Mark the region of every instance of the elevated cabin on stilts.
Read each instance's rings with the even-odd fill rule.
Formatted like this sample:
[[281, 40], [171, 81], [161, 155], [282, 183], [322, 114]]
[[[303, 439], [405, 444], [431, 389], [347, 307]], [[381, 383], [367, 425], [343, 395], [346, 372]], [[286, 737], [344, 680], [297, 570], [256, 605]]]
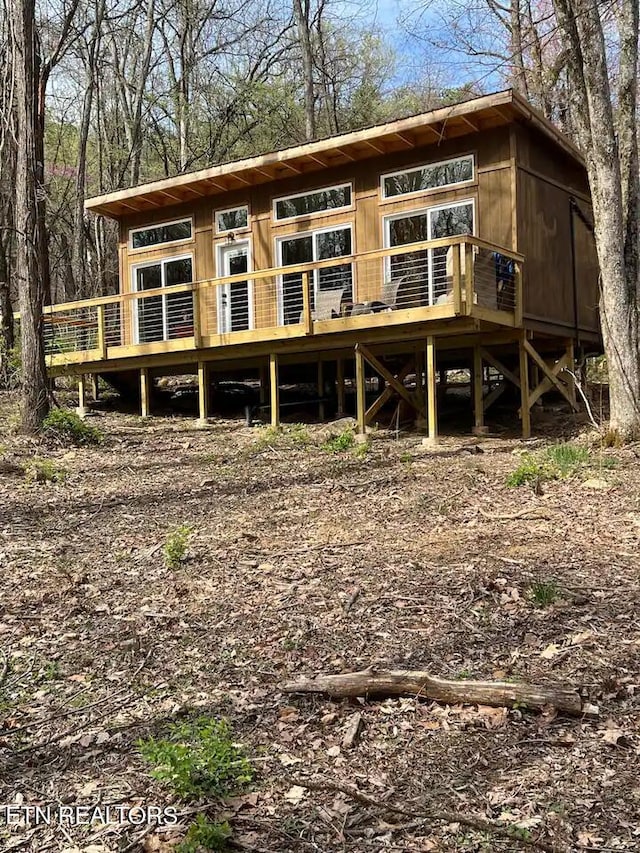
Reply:
[[[137, 376], [142, 413], [148, 416], [154, 378], [176, 372], [198, 375], [200, 418], [208, 417], [211, 376], [259, 376], [274, 426], [279, 423], [279, 371], [294, 365], [311, 368], [322, 400], [329, 385], [344, 411], [346, 380], [355, 382], [355, 412], [362, 431], [395, 396], [424, 417], [430, 437], [437, 436], [437, 390], [450, 368], [470, 368], [474, 429], [483, 430], [486, 411], [510, 385], [517, 387], [523, 435], [530, 433], [530, 407], [551, 388], [576, 405], [570, 374], [577, 352], [600, 350], [596, 253], [590, 231], [591, 207], [585, 168], [576, 148], [514, 91], [508, 90], [405, 119], [89, 199], [86, 209], [119, 221], [120, 294], [51, 306], [44, 311], [47, 361], [51, 375], [78, 374], [83, 406], [85, 378]], [[378, 379], [378, 399], [367, 399], [366, 388], [374, 374]], [[415, 375], [415, 388], [404, 381]]]

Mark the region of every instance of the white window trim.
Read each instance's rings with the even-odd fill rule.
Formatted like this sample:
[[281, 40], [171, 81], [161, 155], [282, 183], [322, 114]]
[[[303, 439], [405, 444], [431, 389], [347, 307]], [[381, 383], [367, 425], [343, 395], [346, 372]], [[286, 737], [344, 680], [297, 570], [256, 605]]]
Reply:
[[[217, 278], [225, 277], [222, 258], [225, 251], [242, 246], [246, 246], [247, 252], [247, 285], [249, 305], [248, 330], [252, 330], [255, 328], [254, 281], [249, 278], [249, 273], [253, 272], [253, 262], [252, 243], [250, 237], [248, 237], [229, 243], [220, 242], [216, 245], [215, 258]], [[221, 319], [224, 312], [222, 304], [222, 290], [226, 289], [229, 294], [229, 284], [217, 286], [217, 297], [216, 301], [217, 311], [217, 324], [218, 334], [232, 334], [230, 330], [226, 332], [221, 331]]]
[[[454, 201], [430, 206], [422, 206], [418, 208], [405, 210], [391, 214], [383, 215], [383, 247], [387, 249], [391, 248], [406, 249], [413, 244], [407, 243], [397, 247], [390, 247], [390, 223], [396, 220], [426, 213], [428, 224], [430, 220], [430, 214], [453, 207], [472, 206], [472, 231], [471, 236], [476, 236], [477, 230], [476, 199], [472, 197], [467, 199]], [[383, 259], [383, 276], [385, 280], [390, 279], [391, 255], [385, 255]], [[432, 289], [433, 285], [431, 271], [429, 277], [429, 299], [432, 300]], [[433, 250], [427, 250], [430, 254]], [[451, 235], [452, 237], [461, 235]]]
[[[144, 291], [139, 291], [137, 285], [137, 270], [148, 267], [161, 266], [161, 288], [166, 288], [164, 267], [166, 263], [189, 259], [192, 266], [192, 282], [193, 284], [194, 260], [192, 253], [183, 255], [164, 257], [131, 265], [131, 291], [135, 293], [144, 293]], [[140, 299], [134, 299], [135, 309], [133, 312], [133, 323], [134, 345], [140, 345], [139, 334], [138, 307], [140, 303]], [[168, 334], [168, 320], [166, 302], [166, 295], [160, 295], [162, 302], [163, 326], [163, 338], [157, 343], [169, 341]]]
[[[194, 225], [192, 216], [177, 219], [155, 223], [135, 228], [129, 229], [129, 236], [128, 245], [129, 251], [133, 252], [156, 251], [165, 247], [183, 243], [192, 242], [194, 238]], [[185, 222], [190, 222], [191, 236], [184, 238], [180, 238], [176, 240], [161, 242], [148, 246], [133, 248], [133, 236], [134, 234], [161, 227], [184, 223]]]
[[[231, 233], [240, 233], [250, 230], [251, 226], [249, 208], [249, 204], [242, 204], [231, 207], [222, 209], [214, 210], [214, 226], [216, 234], [225, 235]], [[218, 228], [218, 215], [233, 212], [240, 210], [246, 210], [247, 216], [247, 224], [239, 228], [222, 229]]]
[[[277, 267], [286, 268], [282, 261], [282, 245], [284, 241], [312, 236], [312, 250], [314, 258], [307, 263], [313, 264], [318, 260], [315, 258], [316, 250], [315, 236], [324, 233], [340, 230], [349, 230], [351, 235], [351, 251], [350, 255], [336, 257], [350, 257], [355, 255], [355, 223], [349, 222], [309, 230], [275, 237]], [[277, 311], [278, 325], [284, 325], [283, 277], [284, 273], [278, 276], [277, 285]], [[318, 291], [318, 277], [313, 274], [316, 270], [312, 270], [314, 294], [317, 298]], [[352, 270], [352, 287], [355, 293], [355, 271], [353, 262], [351, 262]]]
[[[407, 168], [390, 173], [385, 173], [380, 176], [380, 191], [382, 202], [400, 201], [404, 199], [426, 194], [444, 191], [452, 187], [463, 187], [475, 183], [476, 178], [475, 155], [471, 153], [450, 158], [446, 160], [427, 163], [415, 167]], [[392, 178], [402, 175], [417, 172], [430, 168], [443, 166], [463, 160], [471, 160], [472, 172], [471, 178], [464, 180], [437, 186], [389, 196], [385, 194], [385, 179]]]
[[[272, 219], [275, 224], [290, 222], [297, 219], [331, 215], [335, 213], [342, 213], [346, 210], [353, 209], [354, 203], [354, 199], [353, 186], [352, 182], [345, 182], [340, 184], [316, 188], [297, 193], [275, 198], [272, 201]], [[297, 214], [293, 216], [278, 218], [277, 213], [277, 203], [307, 196], [346, 188], [347, 186], [350, 191], [350, 204], [338, 207], [321, 210], [310, 213]]]

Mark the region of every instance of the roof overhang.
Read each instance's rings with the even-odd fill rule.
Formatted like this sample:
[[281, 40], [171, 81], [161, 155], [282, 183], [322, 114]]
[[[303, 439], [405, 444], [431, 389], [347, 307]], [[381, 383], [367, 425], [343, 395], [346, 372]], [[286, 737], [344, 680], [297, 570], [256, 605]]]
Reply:
[[430, 111], [426, 113], [258, 156], [228, 163], [88, 199], [84, 204], [87, 210], [117, 219], [132, 215], [266, 183], [283, 178], [317, 172], [325, 169], [443, 141], [520, 121], [535, 127], [578, 162], [583, 163], [579, 150], [541, 114], [512, 89]]

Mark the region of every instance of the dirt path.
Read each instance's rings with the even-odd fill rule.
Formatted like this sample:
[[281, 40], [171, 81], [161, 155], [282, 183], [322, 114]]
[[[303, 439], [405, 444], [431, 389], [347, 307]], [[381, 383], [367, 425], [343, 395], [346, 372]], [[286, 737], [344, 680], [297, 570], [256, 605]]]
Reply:
[[[459, 439], [433, 454], [414, 436], [376, 435], [369, 453], [325, 451], [301, 429], [278, 439], [235, 421], [219, 421], [200, 431], [188, 419], [141, 420], [117, 414], [98, 418], [108, 440], [97, 449], [40, 448], [9, 434], [0, 437], [5, 462], [0, 475], [0, 567], [4, 578], [0, 619], [0, 799], [4, 803], [174, 803], [176, 798], [151, 777], [136, 743], [186, 713], [227, 717], [256, 769], [251, 791], [225, 805], [239, 849], [267, 851], [516, 851], [520, 841], [544, 840], [559, 850], [640, 850], [640, 588], [639, 584], [640, 472], [634, 450], [592, 452], [588, 469], [541, 487], [509, 488], [504, 481], [519, 463], [522, 444], [514, 439], [485, 439], [480, 452], [462, 451]], [[281, 695], [277, 685], [298, 675], [362, 668], [376, 660], [452, 677], [515, 678], [580, 685], [602, 707], [599, 721], [472, 707], [440, 707], [409, 699], [354, 703]], [[172, 850], [198, 809], [178, 803], [182, 822], [175, 833], [130, 826], [0, 828], [2, 850]], [[483, 833], [458, 823], [404, 817], [355, 802], [344, 794], [295, 789], [291, 776], [347, 782], [377, 800], [388, 799], [413, 811], [451, 811], [493, 822], [505, 832]], [[27, 483], [19, 468], [36, 452], [67, 472], [60, 484]], [[167, 535], [183, 524], [190, 528], [187, 558], [173, 569], [166, 566], [162, 551]], [[363, 730], [354, 749], [341, 747], [346, 727], [355, 710], [362, 714]], [[531, 589], [549, 597], [548, 606], [537, 606]], [[584, 487], [588, 479], [606, 480], [607, 489]]]

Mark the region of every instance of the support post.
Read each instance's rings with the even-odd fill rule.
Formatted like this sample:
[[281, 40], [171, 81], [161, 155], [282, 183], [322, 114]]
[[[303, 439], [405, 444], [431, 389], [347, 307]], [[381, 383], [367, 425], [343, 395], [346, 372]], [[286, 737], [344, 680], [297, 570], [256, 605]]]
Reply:
[[77, 413], [80, 417], [84, 417], [87, 413], [86, 400], [86, 378], [84, 374], [80, 374], [78, 377], [78, 396], [79, 400], [78, 404]]
[[141, 417], [146, 418], [150, 416], [150, 377], [148, 368], [140, 368], [140, 387], [141, 409]]
[[366, 386], [365, 359], [357, 343], [355, 349], [356, 396], [357, 404], [356, 406], [357, 428], [359, 434], [365, 434], [366, 426], [366, 420], [365, 416], [366, 408]]
[[[317, 387], [318, 397], [321, 401], [324, 396], [324, 372], [322, 360], [319, 360], [317, 366]], [[318, 415], [321, 422], [325, 421], [325, 405], [323, 401], [318, 404]]]
[[270, 381], [270, 397], [271, 419], [271, 426], [275, 429], [279, 429], [280, 424], [279, 413], [279, 382], [278, 359], [278, 355], [272, 352], [269, 357]]
[[302, 297], [304, 330], [306, 335], [311, 335], [313, 332], [313, 323], [310, 300], [309, 279], [309, 273], [304, 271], [301, 276], [302, 282]]
[[484, 422], [483, 389], [483, 373], [482, 352], [479, 346], [473, 347], [473, 369], [472, 373], [473, 387], [474, 424], [473, 433], [479, 435], [487, 434]]
[[198, 389], [199, 411], [199, 424], [206, 425], [209, 414], [210, 395], [209, 376], [209, 365], [205, 362], [198, 362]]
[[98, 374], [92, 373], [90, 379], [91, 382], [92, 398], [94, 401], [98, 401], [99, 397], [99, 393]]
[[437, 420], [437, 394], [436, 371], [436, 364], [435, 341], [433, 336], [428, 336], [426, 340], [426, 379], [427, 401], [427, 434], [430, 442], [436, 443], [438, 435]]
[[202, 321], [200, 299], [200, 291], [194, 284], [192, 292], [193, 331], [194, 335], [194, 347], [199, 349], [202, 345]]
[[343, 416], [345, 412], [345, 380], [344, 363], [343, 359], [338, 359], [336, 367], [337, 395], [338, 416]]
[[530, 438], [531, 434], [530, 405], [529, 394], [529, 369], [527, 351], [525, 347], [525, 337], [520, 337], [519, 342], [520, 386], [521, 394], [521, 411], [522, 437], [526, 439]]
[[461, 265], [461, 253], [464, 249], [464, 244], [455, 244], [451, 247], [452, 253], [452, 271], [453, 297], [454, 313], [459, 316], [462, 312]]
[[105, 323], [105, 305], [97, 305], [97, 348], [99, 352], [99, 357], [103, 360], [107, 360], [106, 332]]
[[465, 241], [464, 245], [465, 263], [465, 303], [466, 301], [465, 311], [466, 315], [471, 315], [473, 307], [474, 291], [474, 262], [473, 245]]
[[517, 262], [515, 263], [514, 282], [514, 297], [515, 301], [514, 310], [514, 321], [516, 328], [522, 327], [523, 323], [523, 297], [522, 274], [521, 264]]

